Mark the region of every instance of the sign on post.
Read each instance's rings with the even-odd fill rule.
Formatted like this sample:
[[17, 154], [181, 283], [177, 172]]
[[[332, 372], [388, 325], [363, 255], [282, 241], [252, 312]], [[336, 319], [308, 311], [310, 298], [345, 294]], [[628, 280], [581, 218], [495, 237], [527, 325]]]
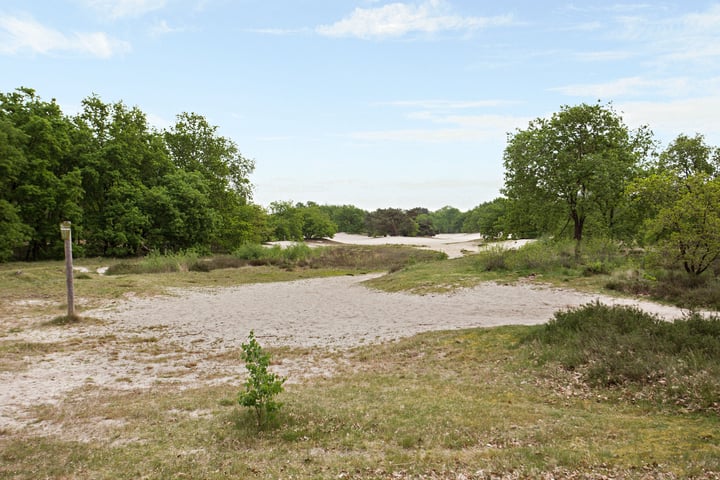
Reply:
[[74, 317], [74, 297], [73, 274], [72, 247], [71, 221], [65, 221], [60, 224], [61, 237], [64, 241], [65, 262], [67, 294], [68, 318]]

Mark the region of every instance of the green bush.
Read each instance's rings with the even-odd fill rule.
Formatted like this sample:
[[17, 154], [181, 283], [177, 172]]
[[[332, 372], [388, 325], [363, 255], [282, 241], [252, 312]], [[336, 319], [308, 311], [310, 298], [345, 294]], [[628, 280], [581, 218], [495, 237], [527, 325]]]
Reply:
[[541, 364], [553, 361], [558, 362], [566, 369], [580, 372], [584, 380], [591, 386], [635, 389], [640, 388], [647, 389], [661, 402], [692, 410], [720, 412], [720, 317], [706, 318], [696, 313], [669, 323], [634, 307], [620, 306], [607, 306], [597, 302], [582, 307], [556, 313], [550, 322], [526, 340], [536, 346], [538, 359]]
[[278, 246], [272, 248], [278, 249], [275, 251], [271, 251], [273, 250], [260, 244], [250, 243], [246, 243], [239, 246], [233, 253], [235, 257], [246, 260], [254, 260], [265, 259], [274, 255], [281, 248]]
[[479, 271], [503, 271], [507, 270], [507, 258], [512, 254], [509, 250], [499, 247], [492, 247], [477, 254], [474, 259], [474, 268]]
[[646, 272], [633, 275], [615, 276], [606, 284], [606, 288], [634, 295], [645, 295], [657, 300], [667, 301], [684, 308], [694, 309], [705, 308], [720, 310], [720, 280], [709, 272], [699, 275], [689, 275], [683, 271], [676, 270], [658, 270], [651, 274]]

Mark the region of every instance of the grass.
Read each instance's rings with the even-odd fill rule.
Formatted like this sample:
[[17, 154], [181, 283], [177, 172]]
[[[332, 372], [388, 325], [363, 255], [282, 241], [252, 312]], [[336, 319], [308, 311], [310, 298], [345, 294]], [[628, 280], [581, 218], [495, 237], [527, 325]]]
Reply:
[[184, 390], [161, 387], [148, 391], [115, 392], [101, 390], [58, 405], [39, 405], [35, 413], [45, 425], [58, 425], [64, 433], [58, 435], [0, 434], [0, 478], [150, 478], [462, 478], [537, 478], [552, 475], [556, 478], [714, 478], [706, 472], [720, 472], [720, 439], [717, 415], [689, 415], [618, 399], [599, 386], [586, 396], [568, 394], [562, 376], [548, 377], [546, 367], [531, 362], [532, 348], [523, 341], [543, 327], [502, 327], [424, 334], [394, 343], [360, 348], [349, 353], [349, 365], [332, 377], [288, 385], [281, 399], [285, 404], [273, 426], [258, 431], [253, 413], [236, 405], [237, 385], [220, 385]]

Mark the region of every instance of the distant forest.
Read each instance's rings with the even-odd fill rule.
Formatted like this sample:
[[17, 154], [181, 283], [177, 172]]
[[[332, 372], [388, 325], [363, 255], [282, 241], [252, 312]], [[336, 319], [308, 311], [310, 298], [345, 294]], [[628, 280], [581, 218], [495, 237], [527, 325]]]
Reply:
[[564, 106], [549, 118], [531, 120], [527, 128], [510, 133], [503, 157], [505, 180], [501, 196], [465, 212], [449, 205], [433, 212], [421, 207], [408, 210], [388, 207], [370, 212], [351, 205], [320, 205], [314, 202], [275, 201], [266, 209], [252, 202], [251, 176], [255, 162], [241, 155], [238, 146], [197, 113], [179, 113], [173, 126], [162, 131], [150, 126], [145, 113], [120, 101], [108, 104], [95, 95], [83, 99], [80, 114], [65, 115], [55, 100], [44, 101], [31, 88], [19, 88], [9, 93], [0, 93], [0, 261], [54, 259], [64, 255], [58, 224], [72, 221], [75, 256], [131, 256], [192, 250], [201, 253], [232, 252], [243, 245], [275, 240], [301, 240], [334, 236], [338, 232], [381, 235], [430, 236], [440, 233], [479, 232], [492, 239], [505, 236], [573, 238], [578, 244], [588, 236], [643, 246], [655, 246], [662, 257], [681, 263], [687, 272], [699, 274], [716, 264], [720, 253], [720, 149], [707, 145], [702, 135], [680, 135], [662, 151], [648, 126], [631, 131], [610, 104]]

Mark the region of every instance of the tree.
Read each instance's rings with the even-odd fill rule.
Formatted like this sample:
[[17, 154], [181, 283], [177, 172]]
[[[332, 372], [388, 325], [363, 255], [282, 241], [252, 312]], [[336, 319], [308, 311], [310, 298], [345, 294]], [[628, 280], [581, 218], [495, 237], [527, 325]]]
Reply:
[[337, 231], [354, 234], [366, 233], [365, 219], [367, 212], [359, 208], [352, 205], [344, 205], [340, 206], [332, 205], [324, 205], [319, 207], [328, 214], [333, 222], [337, 227]]
[[439, 233], [456, 233], [461, 232], [464, 219], [464, 214], [457, 208], [450, 206], [445, 206], [431, 214], [434, 226]]
[[404, 210], [395, 208], [390, 208], [386, 209], [379, 209], [366, 215], [366, 224], [368, 235], [373, 236], [385, 235], [394, 236], [416, 236], [418, 229], [418, 225]]
[[650, 235], [657, 239], [661, 254], [665, 257], [681, 263], [687, 274], [700, 275], [720, 257], [720, 178], [710, 178], [702, 174], [697, 174], [685, 179], [686, 189], [681, 189], [677, 200], [666, 206], [662, 207], [656, 217], [649, 221], [648, 228]]
[[212, 125], [202, 116], [195, 113], [183, 113], [177, 116], [176, 124], [164, 134], [171, 158], [176, 166], [187, 171], [196, 171], [202, 174], [206, 179], [211, 190], [211, 197], [215, 205], [221, 206], [223, 201], [230, 193], [234, 194], [247, 201], [252, 196], [252, 186], [249, 180], [249, 175], [254, 171], [254, 161], [244, 157], [240, 154], [238, 147], [232, 140], [217, 134], [217, 127]]
[[[166, 177], [177, 170], [170, 160], [162, 136], [150, 128], [145, 114], [137, 107], [129, 108], [121, 102], [106, 104], [95, 95], [83, 100], [83, 110], [74, 120], [76, 128], [73, 134], [74, 156], [79, 159], [84, 195], [82, 206], [84, 219], [79, 237], [85, 241], [88, 255], [135, 255], [149, 251], [152, 247], [148, 242], [148, 235], [158, 236], [158, 225], [153, 223], [158, 217], [147, 210], [151, 189], [157, 194]], [[163, 236], [172, 237], [168, 231]]]
[[302, 219], [302, 234], [304, 239], [319, 239], [327, 237], [332, 238], [337, 232], [337, 227], [330, 217], [321, 207], [316, 204], [309, 203], [306, 207], [300, 207]]
[[504, 154], [505, 178], [504, 192], [516, 217], [533, 218], [530, 222], [543, 231], [557, 230], [564, 220], [572, 224], [572, 236], [579, 244], [583, 237], [584, 228], [589, 216], [598, 216], [610, 231], [615, 221], [616, 207], [623, 199], [626, 184], [635, 176], [638, 163], [647, 152], [651, 144], [649, 133], [644, 127], [632, 134], [611, 106], [581, 104], [575, 107], [564, 106], [549, 119], [538, 118], [530, 122], [527, 129], [510, 134]]
[[80, 206], [82, 195], [79, 172], [70, 154], [72, 144], [70, 138], [72, 125], [55, 101], [45, 102], [36, 95], [34, 89], [20, 88], [10, 94], [0, 94], [0, 168], [2, 193], [0, 199], [5, 201], [3, 209], [7, 216], [3, 222], [8, 230], [0, 235], [5, 236], [18, 247], [25, 242], [25, 259], [49, 258], [62, 249], [62, 242], [58, 234], [58, 224], [65, 220], [78, 221], [82, 213]]
[[242, 350], [241, 357], [244, 361], [248, 374], [243, 390], [238, 394], [238, 404], [254, 409], [258, 428], [262, 427], [266, 422], [273, 419], [275, 414], [283, 405], [274, 398], [283, 391], [283, 385], [287, 379], [268, 371], [271, 357], [256, 340], [254, 332], [250, 331], [248, 342], [241, 345]]
[[177, 116], [176, 124], [163, 135], [172, 160], [176, 167], [188, 172], [196, 172], [202, 175], [207, 186], [210, 203], [217, 216], [216, 228], [211, 237], [214, 250], [231, 250], [240, 244], [233, 244], [240, 238], [248, 238], [252, 236], [246, 231], [239, 235], [235, 228], [249, 226], [245, 223], [238, 223], [237, 216], [249, 213], [244, 207], [252, 197], [252, 186], [248, 178], [254, 169], [254, 161], [241, 155], [237, 145], [231, 139], [218, 135], [216, 126], [212, 126], [203, 116], [195, 113], [183, 113]]
[[711, 147], [706, 144], [703, 135], [697, 134], [692, 138], [681, 133], [660, 155], [658, 163], [659, 170], [667, 170], [674, 171], [679, 178], [687, 178], [697, 174], [704, 174], [708, 176], [714, 176], [718, 174], [720, 167], [720, 149]]
[[[480, 232], [486, 237], [495, 238], [502, 234], [507, 232], [503, 222], [508, 209], [508, 199], [499, 197], [491, 201], [482, 203], [474, 208], [466, 214], [462, 227], [462, 231], [468, 233]], [[527, 235], [522, 236], [527, 238]]]
[[289, 241], [303, 241], [303, 220], [301, 212], [291, 201], [275, 201], [270, 204], [269, 228], [271, 232], [271, 236], [274, 240]]

